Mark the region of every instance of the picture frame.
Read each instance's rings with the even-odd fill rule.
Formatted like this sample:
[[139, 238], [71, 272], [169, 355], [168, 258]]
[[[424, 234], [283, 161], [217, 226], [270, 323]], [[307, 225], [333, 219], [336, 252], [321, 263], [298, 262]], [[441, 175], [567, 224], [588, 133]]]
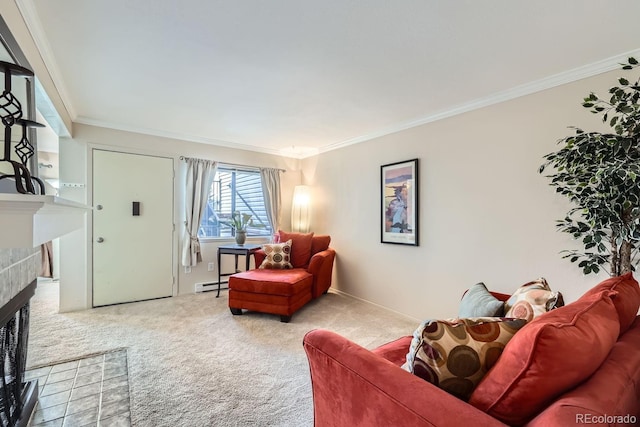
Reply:
[[381, 243], [397, 244], [419, 246], [419, 202], [418, 198], [419, 180], [419, 159], [410, 160], [387, 164], [381, 166], [380, 182], [381, 198]]

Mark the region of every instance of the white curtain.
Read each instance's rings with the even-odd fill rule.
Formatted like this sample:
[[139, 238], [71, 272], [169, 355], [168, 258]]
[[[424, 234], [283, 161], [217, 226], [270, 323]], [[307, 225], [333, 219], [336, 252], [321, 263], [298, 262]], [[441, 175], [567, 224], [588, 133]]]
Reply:
[[210, 189], [217, 167], [217, 163], [213, 161], [200, 159], [186, 158], [187, 171], [186, 172], [186, 183], [185, 206], [186, 212], [185, 231], [183, 239], [182, 266], [195, 266], [202, 260], [198, 235], [201, 219]]
[[280, 176], [281, 170], [279, 169], [261, 168], [260, 170], [262, 181], [262, 188], [266, 212], [274, 233], [278, 231], [280, 226], [281, 198], [281, 189]]

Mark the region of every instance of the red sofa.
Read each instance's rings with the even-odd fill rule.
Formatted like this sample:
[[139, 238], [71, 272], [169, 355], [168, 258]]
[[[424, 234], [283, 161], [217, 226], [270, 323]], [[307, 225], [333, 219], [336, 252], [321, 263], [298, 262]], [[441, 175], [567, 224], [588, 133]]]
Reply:
[[517, 332], [505, 348], [502, 356], [477, 386], [467, 403], [401, 368], [413, 337], [406, 336], [370, 351], [341, 336], [326, 330], [313, 330], [304, 337], [304, 346], [310, 365], [313, 394], [315, 426], [490, 426], [523, 425], [532, 427], [549, 426], [568, 426], [585, 424], [603, 426], [630, 426], [640, 424], [640, 318], [637, 314], [640, 303], [640, 289], [637, 281], [629, 274], [604, 281], [575, 302], [541, 315]]
[[[232, 314], [241, 315], [243, 309], [260, 312], [280, 315], [280, 320], [285, 323], [289, 322], [293, 314], [311, 300], [319, 297], [327, 292], [331, 285], [334, 260], [336, 255], [335, 250], [329, 247], [331, 238], [327, 235], [320, 235], [296, 233], [288, 233], [279, 231], [281, 241], [292, 240], [291, 262], [294, 268], [279, 270], [258, 268], [232, 275], [229, 279], [229, 294], [228, 305]], [[264, 250], [258, 250], [255, 254], [255, 265], [259, 268], [266, 256]]]

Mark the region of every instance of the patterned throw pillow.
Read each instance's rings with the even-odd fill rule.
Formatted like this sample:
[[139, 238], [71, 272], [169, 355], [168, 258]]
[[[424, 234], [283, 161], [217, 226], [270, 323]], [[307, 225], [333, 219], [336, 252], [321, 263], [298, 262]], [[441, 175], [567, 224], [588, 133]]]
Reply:
[[559, 307], [564, 306], [563, 298], [561, 293], [552, 291], [544, 278], [543, 278], [524, 284], [509, 298], [505, 304], [506, 317], [522, 318], [530, 321], [539, 315]]
[[291, 262], [291, 247], [292, 241], [288, 240], [287, 242], [281, 243], [265, 244], [262, 248], [266, 255], [265, 258], [259, 267], [259, 269], [289, 269], [293, 268]]
[[413, 339], [403, 368], [457, 397], [466, 401], [485, 374], [497, 361], [507, 343], [515, 333], [528, 322], [523, 319], [516, 319], [490, 317], [484, 318], [438, 320], [424, 321], [414, 333]]

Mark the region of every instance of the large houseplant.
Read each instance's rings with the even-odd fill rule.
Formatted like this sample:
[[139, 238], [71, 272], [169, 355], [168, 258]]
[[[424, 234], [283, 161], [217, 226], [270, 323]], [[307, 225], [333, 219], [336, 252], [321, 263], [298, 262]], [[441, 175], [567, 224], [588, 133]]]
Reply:
[[[563, 250], [564, 257], [578, 263], [584, 274], [597, 273], [603, 268], [612, 276], [618, 276], [634, 270], [638, 260], [640, 233], [640, 79], [632, 82], [625, 78], [618, 78], [618, 85], [610, 88], [608, 99], [602, 99], [593, 92], [583, 100], [582, 106], [595, 114], [601, 114], [603, 122], [611, 127], [613, 133], [587, 132], [577, 127], [574, 134], [560, 140], [561, 149], [544, 157], [546, 161], [540, 168], [541, 173], [548, 167], [553, 167], [554, 174], [548, 175], [557, 192], [569, 198], [574, 206], [563, 219], [556, 222], [559, 230], [569, 233], [576, 239], [581, 240], [585, 250]], [[629, 58], [627, 63], [621, 64], [623, 70], [631, 70], [639, 66], [636, 58]]]

